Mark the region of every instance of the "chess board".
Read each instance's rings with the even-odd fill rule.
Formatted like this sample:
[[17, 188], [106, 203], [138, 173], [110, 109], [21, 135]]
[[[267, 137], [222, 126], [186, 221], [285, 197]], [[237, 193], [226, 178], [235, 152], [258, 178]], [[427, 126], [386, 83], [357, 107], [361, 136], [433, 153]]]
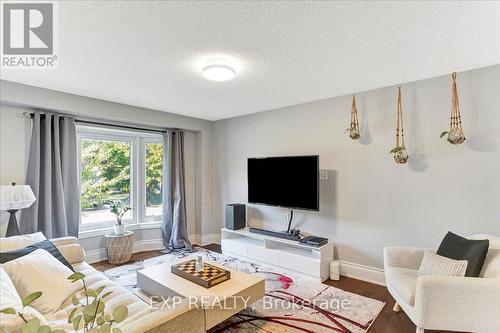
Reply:
[[196, 261], [195, 259], [183, 262], [171, 266], [171, 272], [190, 281], [206, 288], [210, 288], [214, 286], [230, 279], [230, 272], [228, 271], [210, 264], [204, 263], [204, 270], [196, 273], [195, 267]]

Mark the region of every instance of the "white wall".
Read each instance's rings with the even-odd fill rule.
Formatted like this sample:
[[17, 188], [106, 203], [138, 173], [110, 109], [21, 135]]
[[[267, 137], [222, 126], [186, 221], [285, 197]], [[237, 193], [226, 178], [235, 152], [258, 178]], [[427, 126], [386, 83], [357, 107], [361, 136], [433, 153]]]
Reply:
[[[396, 165], [389, 152], [395, 145], [397, 87], [391, 87], [357, 94], [358, 109], [363, 136], [359, 142], [352, 141], [344, 133], [350, 122], [351, 95], [215, 122], [215, 145], [217, 152], [215, 160], [217, 208], [215, 221], [223, 221], [222, 208], [225, 203], [247, 201], [246, 161], [248, 157], [312, 154], [320, 154], [320, 169], [329, 170], [329, 180], [320, 183], [320, 213], [296, 211], [295, 226], [307, 232], [328, 237], [336, 243], [337, 257], [344, 261], [379, 268], [383, 267], [382, 248], [391, 245], [436, 247], [448, 229], [460, 234], [485, 233], [500, 234], [500, 65], [458, 74], [458, 84], [466, 141], [462, 146], [453, 146], [438, 137], [449, 124], [450, 102], [450, 76], [440, 77], [404, 85], [402, 94], [406, 137], [410, 158], [407, 165]], [[262, 206], [251, 206], [249, 213], [249, 225], [279, 230], [286, 228], [282, 209]]]
[[[15, 108], [2, 107], [0, 114], [0, 185], [8, 185], [14, 182], [21, 184], [25, 184], [26, 171], [29, 149], [29, 120], [21, 114], [23, 112], [16, 112]], [[0, 211], [0, 235], [4, 234], [6, 230], [9, 214], [4, 211]], [[17, 216], [19, 219], [19, 211]]]
[[[210, 232], [210, 226], [219, 225], [212, 222], [212, 193], [211, 185], [212, 179], [212, 122], [141, 108], [64, 93], [5, 81], [1, 81], [0, 136], [0, 184], [5, 185], [15, 181], [21, 184], [25, 181], [29, 150], [30, 122], [22, 113], [38, 108], [53, 110], [84, 116], [115, 120], [141, 125], [163, 126], [191, 130], [185, 136], [185, 151], [187, 214], [189, 234], [201, 235]], [[95, 250], [104, 247], [104, 240], [102, 236], [98, 236], [81, 240], [87, 251]], [[158, 228], [136, 231], [136, 240], [155, 239], [162, 238]], [[0, 234], [4, 233], [6, 228], [7, 214], [2, 212], [0, 224]]]

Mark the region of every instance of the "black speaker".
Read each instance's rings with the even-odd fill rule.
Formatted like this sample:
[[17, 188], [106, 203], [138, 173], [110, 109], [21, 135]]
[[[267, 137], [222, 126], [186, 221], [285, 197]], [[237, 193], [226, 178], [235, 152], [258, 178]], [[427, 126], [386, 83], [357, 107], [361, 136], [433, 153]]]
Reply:
[[225, 207], [225, 225], [227, 229], [233, 230], [237, 230], [245, 228], [246, 224], [246, 204], [227, 204]]

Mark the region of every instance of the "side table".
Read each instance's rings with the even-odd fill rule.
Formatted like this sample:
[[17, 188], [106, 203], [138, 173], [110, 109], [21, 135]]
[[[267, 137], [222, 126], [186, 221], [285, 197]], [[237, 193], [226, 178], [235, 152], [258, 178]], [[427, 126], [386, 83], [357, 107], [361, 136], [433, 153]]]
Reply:
[[107, 259], [109, 263], [114, 264], [119, 264], [124, 263], [130, 260], [133, 248], [134, 238], [134, 231], [125, 231], [123, 235], [117, 235], [113, 233], [105, 235], [106, 243], [106, 249]]

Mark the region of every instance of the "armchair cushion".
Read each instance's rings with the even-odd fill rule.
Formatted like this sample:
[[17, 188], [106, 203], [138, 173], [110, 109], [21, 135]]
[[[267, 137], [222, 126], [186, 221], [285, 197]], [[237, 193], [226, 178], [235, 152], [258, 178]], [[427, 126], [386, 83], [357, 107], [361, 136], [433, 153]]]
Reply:
[[467, 260], [457, 260], [451, 259], [426, 251], [419, 269], [417, 274], [418, 276], [425, 275], [457, 276], [464, 277], [467, 268], [468, 262]]
[[469, 237], [469, 239], [488, 239], [490, 244], [489, 245], [489, 249], [481, 272], [479, 277], [490, 278], [496, 278], [500, 279], [500, 238], [490, 235], [482, 234], [478, 234]]
[[413, 305], [415, 301], [415, 294], [418, 276], [417, 275], [417, 269], [412, 269], [397, 267], [386, 267], [385, 271], [385, 275], [386, 283], [391, 286], [404, 301], [409, 305]]
[[479, 277], [483, 265], [488, 251], [489, 243], [489, 239], [481, 240], [471, 240], [457, 235], [449, 231], [441, 243], [437, 251], [437, 254], [451, 259], [460, 260], [467, 260], [468, 264], [465, 276], [468, 277]]

